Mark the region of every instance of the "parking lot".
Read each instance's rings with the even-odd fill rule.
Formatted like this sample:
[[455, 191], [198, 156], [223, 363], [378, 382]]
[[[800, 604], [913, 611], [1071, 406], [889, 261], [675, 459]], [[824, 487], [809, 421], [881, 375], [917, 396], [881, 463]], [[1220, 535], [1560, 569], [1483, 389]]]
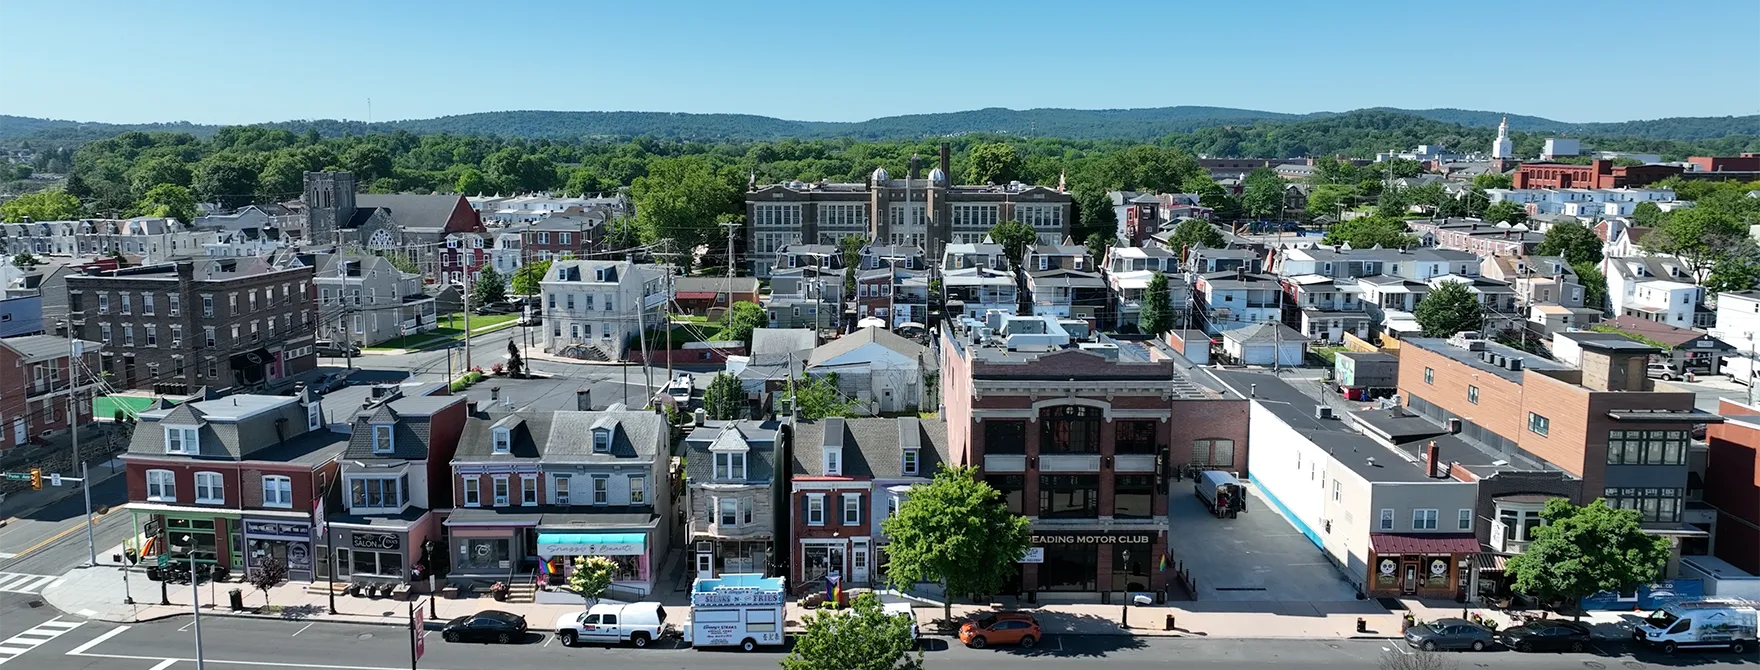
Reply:
[[1192, 492], [1191, 481], [1175, 482], [1169, 497], [1170, 546], [1176, 559], [1184, 562], [1196, 581], [1198, 601], [1251, 602], [1357, 602], [1355, 588], [1342, 578], [1323, 553], [1266, 502], [1250, 484], [1246, 511], [1231, 519], [1216, 519]]

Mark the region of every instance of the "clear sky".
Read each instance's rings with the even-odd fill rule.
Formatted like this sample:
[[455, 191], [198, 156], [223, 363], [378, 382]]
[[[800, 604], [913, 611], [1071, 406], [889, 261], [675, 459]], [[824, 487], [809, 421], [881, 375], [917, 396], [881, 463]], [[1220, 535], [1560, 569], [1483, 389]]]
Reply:
[[0, 62], [0, 113], [87, 121], [241, 123], [318, 118], [367, 119], [388, 120], [514, 109], [748, 113], [804, 120], [853, 121], [890, 115], [1001, 107], [1113, 108], [1205, 105], [1287, 112], [1337, 111], [1374, 106], [1495, 110], [1579, 122], [1760, 114], [1760, 0], [1543, 2], [1396, 0], [1171, 0], [966, 2], [925, 0], [754, 2], [739, 1], [449, 0], [0, 0], [6, 55]]

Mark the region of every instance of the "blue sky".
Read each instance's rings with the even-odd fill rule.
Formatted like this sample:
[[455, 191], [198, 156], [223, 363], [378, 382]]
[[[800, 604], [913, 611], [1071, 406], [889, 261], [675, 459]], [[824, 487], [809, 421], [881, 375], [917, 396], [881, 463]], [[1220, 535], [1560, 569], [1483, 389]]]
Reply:
[[239, 123], [311, 118], [365, 119], [386, 120], [512, 109], [726, 112], [833, 121], [992, 107], [1110, 108], [1203, 105], [1290, 112], [1335, 111], [1374, 106], [1497, 110], [1578, 122], [1760, 113], [1760, 1], [1700, 0], [1684, 4], [1605, 0], [1593, 3], [1336, 0], [1129, 0], [1117, 2], [944, 2], [908, 0], [815, 2], [518, 0], [473, 3], [450, 0], [156, 0], [0, 1], [0, 25], [8, 26], [5, 63], [0, 65], [0, 113], [87, 121]]

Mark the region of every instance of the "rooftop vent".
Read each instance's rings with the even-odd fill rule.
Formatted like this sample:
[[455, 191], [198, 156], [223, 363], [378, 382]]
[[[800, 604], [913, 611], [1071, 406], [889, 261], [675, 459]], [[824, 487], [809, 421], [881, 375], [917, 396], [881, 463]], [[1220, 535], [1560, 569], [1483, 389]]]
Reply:
[[1327, 420], [1334, 418], [1333, 409], [1332, 407], [1324, 405], [1315, 406], [1315, 410], [1314, 414], [1316, 419]]

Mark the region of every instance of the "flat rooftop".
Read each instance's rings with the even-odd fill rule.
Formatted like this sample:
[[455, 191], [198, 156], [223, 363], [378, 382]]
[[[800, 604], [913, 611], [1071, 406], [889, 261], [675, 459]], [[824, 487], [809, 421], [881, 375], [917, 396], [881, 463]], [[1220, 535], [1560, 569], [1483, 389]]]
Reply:
[[[1446, 357], [1484, 372], [1492, 373], [1511, 382], [1522, 383], [1522, 370], [1510, 370], [1480, 359], [1481, 351], [1474, 351], [1455, 346], [1440, 338], [1415, 337], [1400, 339], [1403, 346], [1414, 346]], [[1539, 371], [1565, 371], [1574, 370], [1571, 366], [1548, 359], [1541, 355], [1526, 352], [1486, 340], [1483, 344], [1485, 351], [1512, 359], [1521, 358], [1523, 368]]]
[[1413, 483], [1432, 481], [1451, 481], [1428, 477], [1422, 465], [1411, 458], [1408, 453], [1386, 447], [1370, 437], [1354, 430], [1336, 408], [1333, 419], [1316, 418], [1316, 408], [1321, 403], [1274, 375], [1255, 372], [1212, 370], [1213, 375], [1237, 392], [1257, 401], [1295, 431], [1330, 453], [1332, 458], [1370, 482]]

